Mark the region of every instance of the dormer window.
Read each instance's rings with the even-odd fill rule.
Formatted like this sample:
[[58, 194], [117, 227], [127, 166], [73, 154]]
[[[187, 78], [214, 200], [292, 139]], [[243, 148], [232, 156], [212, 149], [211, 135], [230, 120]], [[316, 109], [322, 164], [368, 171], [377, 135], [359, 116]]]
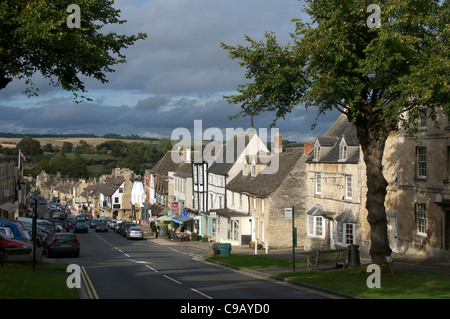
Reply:
[[314, 160], [319, 160], [320, 158], [320, 145], [315, 145], [314, 148]]
[[251, 168], [251, 175], [252, 177], [256, 177], [256, 164], [254, 163], [252, 163]]
[[347, 146], [346, 142], [344, 138], [342, 138], [342, 140], [340, 144], [339, 153], [339, 161], [343, 161], [347, 160]]
[[248, 174], [248, 165], [249, 164], [245, 163], [243, 165], [243, 176], [247, 176]]

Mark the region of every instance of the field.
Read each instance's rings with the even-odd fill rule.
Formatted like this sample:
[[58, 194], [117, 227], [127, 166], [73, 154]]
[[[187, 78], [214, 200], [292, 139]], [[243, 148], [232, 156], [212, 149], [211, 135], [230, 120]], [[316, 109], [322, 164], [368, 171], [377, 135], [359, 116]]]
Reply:
[[[60, 138], [62, 139], [54, 138], [33, 138], [39, 141], [42, 147], [48, 143], [50, 143], [54, 146], [62, 147], [63, 143], [66, 142], [72, 143], [75, 148], [78, 145], [80, 140], [86, 141], [86, 143], [95, 147], [96, 146], [107, 141], [120, 140], [126, 143], [140, 142], [145, 143], [153, 143], [152, 141], [148, 140], [119, 139], [107, 138], [100, 137], [94, 138], [89, 138], [78, 137], [74, 138]], [[0, 145], [5, 148], [14, 147], [20, 142], [22, 138], [14, 138], [0, 137]]]

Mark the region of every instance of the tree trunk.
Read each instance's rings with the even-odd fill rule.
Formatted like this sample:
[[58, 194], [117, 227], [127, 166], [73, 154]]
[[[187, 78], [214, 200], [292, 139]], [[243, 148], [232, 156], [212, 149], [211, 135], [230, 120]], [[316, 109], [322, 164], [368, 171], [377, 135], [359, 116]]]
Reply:
[[385, 207], [385, 201], [388, 183], [384, 177], [383, 173], [382, 160], [386, 141], [390, 131], [370, 123], [367, 120], [356, 125], [359, 142], [361, 146], [366, 167], [367, 186], [366, 207], [368, 211], [368, 215], [367, 219], [371, 229], [371, 246], [369, 252], [373, 263], [380, 265], [384, 264], [386, 256], [390, 256], [392, 251], [389, 245], [387, 229], [387, 221]]

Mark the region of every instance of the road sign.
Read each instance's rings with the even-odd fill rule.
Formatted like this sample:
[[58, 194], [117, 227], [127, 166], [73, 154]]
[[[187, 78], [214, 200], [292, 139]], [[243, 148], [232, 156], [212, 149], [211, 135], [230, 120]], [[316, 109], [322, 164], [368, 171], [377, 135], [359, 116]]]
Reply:
[[189, 210], [185, 209], [183, 211], [183, 215], [186, 216], [187, 216], [189, 212], [187, 211]]
[[285, 219], [289, 219], [288, 220], [292, 219], [292, 207], [288, 207], [290, 208], [286, 208], [284, 209], [285, 215]]

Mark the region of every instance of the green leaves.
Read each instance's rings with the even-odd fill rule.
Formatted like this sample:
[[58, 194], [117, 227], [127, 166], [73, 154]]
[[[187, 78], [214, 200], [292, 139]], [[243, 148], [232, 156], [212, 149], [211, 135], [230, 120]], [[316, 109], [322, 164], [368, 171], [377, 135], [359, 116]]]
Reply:
[[[29, 78], [37, 72], [50, 79], [51, 84], [73, 92], [77, 99], [77, 91], [86, 92], [83, 81], [79, 79], [81, 75], [95, 78], [103, 83], [107, 82], [106, 73], [114, 71], [113, 66], [125, 62], [125, 56], [120, 52], [138, 40], [147, 38], [143, 32], [136, 35], [119, 35], [113, 32], [103, 34], [100, 29], [108, 24], [120, 24], [126, 22], [120, 19], [120, 11], [113, 8], [113, 1], [101, 0], [89, 0], [77, 1], [81, 11], [81, 28], [68, 28], [67, 23], [67, 7], [74, 1], [68, 0], [62, 0], [55, 3], [47, 0], [0, 0], [0, 89], [4, 88], [9, 82], [4, 79], [19, 78]], [[32, 92], [36, 92], [30, 85]]]
[[[365, 24], [369, 14], [365, 9], [374, 1], [340, 1], [308, 1], [304, 11], [311, 16], [310, 22], [293, 19], [297, 30], [292, 34], [293, 44], [282, 46], [277, 43], [275, 34], [267, 31], [264, 42], [257, 42], [246, 36], [249, 47], [221, 45], [230, 52], [231, 59], [239, 59], [241, 66], [247, 68], [246, 77], [252, 81], [237, 88], [239, 95], [225, 96], [228, 102], [242, 104], [242, 112], [236, 115], [255, 115], [265, 111], [276, 111], [276, 118], [282, 118], [298, 105], [317, 108], [319, 116], [331, 109], [335, 108], [348, 115], [351, 121], [364, 121], [370, 117], [387, 131], [396, 128], [400, 113], [439, 106], [448, 109], [449, 97], [449, 8], [448, 2], [415, 0], [378, 1], [381, 11], [381, 28], [370, 28]], [[402, 123], [407, 128], [415, 126], [411, 123]], [[403, 117], [405, 121], [409, 119], [414, 121], [414, 117]]]

